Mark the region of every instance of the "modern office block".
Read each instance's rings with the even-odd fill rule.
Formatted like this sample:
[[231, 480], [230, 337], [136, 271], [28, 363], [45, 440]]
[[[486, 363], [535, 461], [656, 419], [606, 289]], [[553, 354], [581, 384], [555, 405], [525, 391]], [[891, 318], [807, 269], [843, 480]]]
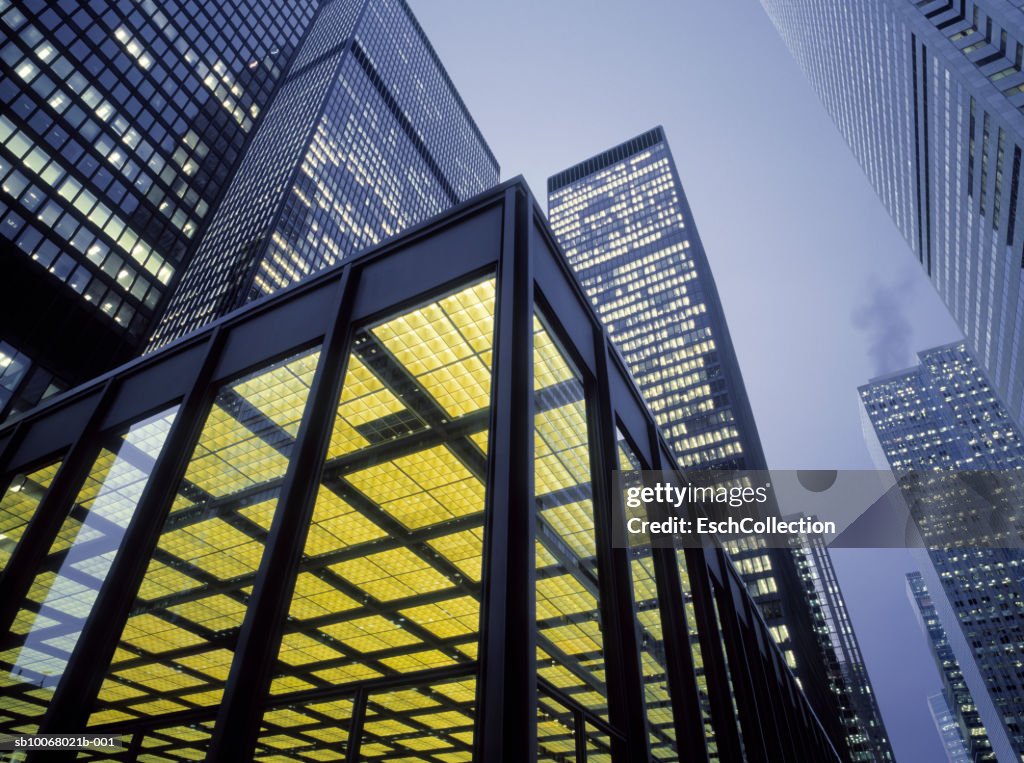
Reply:
[[[955, 343], [919, 353], [919, 366], [874, 380], [860, 388], [862, 402], [894, 475], [937, 473], [999, 474], [1024, 468], [1024, 438], [989, 385], [985, 375], [963, 343]], [[942, 541], [941, 535], [928, 552], [942, 589], [938, 593], [932, 585], [932, 597], [940, 614], [949, 611], [943, 625], [971, 692], [994, 751], [1005, 758], [1024, 753], [1024, 552], [1000, 543]], [[958, 492], [954, 510], [972, 495]], [[948, 508], [936, 505], [938, 517], [944, 516]]]
[[[972, 761], [996, 760], [990, 740], [977, 710], [977, 706], [965, 681], [962, 669], [950, 645], [927, 585], [919, 572], [907, 573], [908, 591], [941, 677], [943, 689], [935, 702], [930, 698], [929, 703], [945, 746], [955, 761], [958, 753], [962, 753], [961, 760]], [[944, 711], [951, 714], [951, 718], [944, 718], [940, 727], [939, 720]]]
[[768, 13], [920, 263], [967, 338], [969, 348], [1017, 424], [1024, 424], [1024, 227], [1020, 223], [1024, 201], [1020, 192], [1021, 154], [1024, 143], [1024, 11], [1018, 3], [1001, 0], [973, 0], [908, 2], [904, 0], [761, 0]]
[[499, 167], [441, 63], [404, 0], [334, 0], [324, 5], [296, 56], [214, 218], [154, 334], [152, 346], [160, 346], [257, 297], [268, 294], [396, 234], [498, 183]]
[[315, 11], [316, 0], [228, 0], [219, 3], [167, 2], [38, 2], [0, 3], [0, 103], [0, 236], [0, 299], [6, 307], [0, 313], [0, 418], [29, 409], [48, 394], [92, 377], [134, 356], [152, 328], [153, 320], [182, 271]]
[[895, 758], [853, 626], [825, 540], [821, 535], [805, 534], [796, 553], [797, 564], [807, 589], [815, 599], [812, 613], [816, 616], [815, 631], [819, 633], [830, 685], [836, 696], [850, 761], [893, 762]]
[[[548, 181], [548, 209], [551, 225], [579, 280], [620, 351], [682, 468], [766, 470], [764, 456], [714, 280], [662, 128], [657, 127], [550, 177]], [[797, 672], [834, 737], [845, 734], [826, 673], [805, 588], [790, 550], [757, 547], [756, 539], [746, 539], [728, 548], [789, 663]]]
[[636, 761], [707, 759], [705, 720], [687, 628], [699, 638], [708, 716], [719, 760], [840, 760], [727, 556], [720, 550], [613, 548], [615, 465], [671, 468], [674, 457], [572, 274], [528, 189], [520, 180], [504, 184], [409, 232], [51, 401], [0, 431], [0, 515], [14, 544], [4, 566], [0, 602], [0, 731], [109, 731], [127, 735], [127, 750], [90, 757], [125, 761], [140, 756], [217, 760]]

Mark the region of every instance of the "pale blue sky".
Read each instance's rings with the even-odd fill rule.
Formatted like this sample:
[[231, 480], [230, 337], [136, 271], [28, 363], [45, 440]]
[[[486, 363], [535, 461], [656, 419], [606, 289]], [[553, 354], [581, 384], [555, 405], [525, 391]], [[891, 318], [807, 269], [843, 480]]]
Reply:
[[[411, 0], [412, 6], [500, 162], [504, 178], [522, 173], [544, 204], [547, 176], [660, 123], [664, 126], [713, 270], [771, 468], [873, 468], [862, 436], [856, 387], [875, 375], [912, 364], [914, 351], [957, 339], [960, 335], [814, 94], [756, 0], [598, 2], [592, 0]], [[943, 755], [924, 700], [938, 680], [904, 591], [903, 573], [914, 565], [905, 551], [845, 551], [833, 555], [900, 763], [931, 762]]]

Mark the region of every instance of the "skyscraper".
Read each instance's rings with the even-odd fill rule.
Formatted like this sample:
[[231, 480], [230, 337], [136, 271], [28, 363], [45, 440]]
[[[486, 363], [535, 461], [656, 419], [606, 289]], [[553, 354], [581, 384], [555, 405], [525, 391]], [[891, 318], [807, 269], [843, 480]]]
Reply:
[[[733, 469], [766, 469], [765, 460], [716, 287], [662, 128], [657, 127], [550, 177], [548, 181], [548, 210], [551, 224], [579, 280], [622, 354], [682, 467]], [[790, 550], [761, 548], [755, 539], [747, 539], [729, 549], [779, 644], [836, 736], [844, 734], [827, 680], [802, 582]]]
[[825, 540], [821, 535], [805, 534], [796, 552], [796, 560], [807, 591], [815, 598], [811, 613], [817, 617], [815, 630], [819, 634], [830, 685], [837, 698], [841, 722], [843, 723], [850, 761], [893, 762], [895, 758], [853, 626]]
[[[861, 400], [890, 466], [896, 475], [918, 472], [993, 472], [1024, 469], [1024, 439], [963, 343], [955, 343], [919, 353], [919, 366], [879, 378], [860, 388]], [[1024, 754], [1024, 556], [1020, 550], [968, 543], [960, 548], [935, 547], [928, 552], [943, 591], [937, 593], [932, 585], [932, 598], [944, 625], [949, 644], [956, 655], [995, 752], [1011, 756]]]
[[[976, 703], [964, 679], [963, 671], [950, 645], [927, 585], [919, 571], [906, 574], [908, 591], [940, 675], [943, 689], [936, 701], [929, 697], [929, 705], [946, 749], [952, 753], [951, 758], [958, 752], [963, 752], [962, 761], [982, 761], [995, 759], [990, 740], [978, 712]], [[943, 718], [944, 713], [950, 713], [950, 719]], [[952, 729], [946, 726], [952, 720]]]
[[405, 0], [334, 0], [324, 5], [296, 56], [256, 136], [153, 335], [153, 346], [160, 346], [261, 295], [268, 294], [435, 215], [497, 183], [500, 168]]
[[316, 0], [231, 0], [215, 3], [98, 0], [90, 3], [3, 2], [0, 13], [3, 41], [0, 53], [0, 234], [6, 240], [0, 250], [0, 302], [0, 417], [26, 410], [50, 393], [91, 377], [133, 356], [151, 329], [154, 317], [178, 278], [315, 11]]
[[761, 0], [767, 12], [848, 144], [913, 252], [967, 338], [969, 348], [1013, 418], [1024, 425], [1024, 227], [1020, 179], [1024, 126], [1024, 10], [1019, 3], [1000, 0], [925, 0], [917, 3], [904, 0]]

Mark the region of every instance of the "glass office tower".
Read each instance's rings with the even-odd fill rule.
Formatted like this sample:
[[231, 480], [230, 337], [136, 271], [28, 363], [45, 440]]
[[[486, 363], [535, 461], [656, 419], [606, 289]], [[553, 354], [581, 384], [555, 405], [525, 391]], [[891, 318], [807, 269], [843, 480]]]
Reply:
[[[125, 750], [86, 754], [81, 759], [432, 761], [621, 763], [708, 760], [704, 722], [713, 728], [719, 761], [840, 761], [734, 569], [721, 549], [687, 550], [614, 548], [616, 464], [665, 469], [674, 457], [577, 284], [527, 187], [519, 179], [494, 189], [421, 226], [113, 372], [114, 383], [93, 382], [42, 406], [0, 432], [0, 514], [13, 544], [0, 580], [0, 731], [97, 731], [126, 735]], [[701, 645], [703, 706], [688, 631]]]
[[152, 346], [160, 346], [203, 325], [254, 298], [271, 293], [424, 220], [496, 184], [500, 168], [405, 0], [335, 0], [325, 4], [290, 68], [190, 265], [153, 335]]
[[[861, 400], [890, 466], [897, 476], [911, 472], [997, 472], [1024, 468], [1024, 439], [964, 343], [955, 343], [919, 353], [919, 366], [876, 379], [860, 388]], [[1024, 755], [1024, 569], [1024, 554], [1017, 548], [987, 548], [982, 544], [956, 549], [934, 548], [928, 552], [945, 597], [932, 586], [932, 596], [940, 615], [945, 614], [944, 626], [996, 754], [1009, 757]]]
[[[927, 585], [919, 571], [906, 574], [908, 591], [942, 681], [942, 693], [935, 698], [929, 697], [929, 704], [944, 744], [954, 760], [975, 761], [995, 760], [992, 746], [958, 661], [950, 645]], [[951, 717], [945, 718], [946, 712]]]
[[837, 695], [841, 720], [851, 761], [893, 762], [895, 758], [853, 626], [825, 540], [821, 535], [805, 534], [795, 558], [806, 589], [813, 597], [812, 613], [816, 618], [815, 626], [825, 658], [827, 674], [833, 692]]
[[1024, 141], [1024, 10], [1019, 3], [1002, 0], [860, 0], [761, 0], [768, 13], [920, 263], [967, 338], [968, 346], [1010, 414], [1024, 426], [1024, 225], [1020, 225], [1024, 201], [1020, 190], [1021, 158]]
[[[551, 225], [568, 259], [627, 364], [682, 468], [766, 469], [765, 460], [716, 287], [662, 128], [658, 127], [556, 174], [548, 179], [548, 209]], [[751, 539], [729, 548], [791, 666], [796, 669], [836, 735], [842, 734], [834, 694], [828, 686], [804, 586], [789, 550], [755, 548]]]
[[177, 280], [314, 13], [315, 0], [227, 0], [215, 3], [98, 0], [90, 3], [4, 2], [0, 2], [3, 42], [0, 51], [0, 231], [4, 244], [0, 249], [0, 299], [6, 307], [0, 313], [0, 419], [25, 410], [69, 383], [80, 383], [134, 356], [149, 332], [154, 318]]

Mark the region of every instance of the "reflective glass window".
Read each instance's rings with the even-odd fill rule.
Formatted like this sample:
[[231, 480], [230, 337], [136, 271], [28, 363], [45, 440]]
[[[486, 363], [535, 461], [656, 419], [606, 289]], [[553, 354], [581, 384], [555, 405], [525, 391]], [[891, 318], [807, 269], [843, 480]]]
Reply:
[[606, 717], [605, 660], [599, 608], [599, 590], [586, 406], [583, 382], [578, 372], [539, 317], [534, 319], [535, 465], [535, 487], [537, 514], [536, 573], [537, 662], [539, 675], [584, 707]]
[[34, 731], [47, 708], [123, 540], [176, 413], [176, 407], [154, 415], [105, 441], [58, 533], [15, 620], [5, 649], [0, 655], [0, 731]]
[[[227, 384], [219, 389], [202, 429], [131, 610], [89, 722], [91, 728], [111, 724], [120, 729], [128, 723], [178, 712], [209, 710], [211, 717], [223, 693], [236, 643], [320, 351], [310, 350]], [[207, 735], [170, 729], [159, 736], [180, 757], [203, 758]]]
[[[650, 545], [637, 545], [629, 549], [631, 582], [644, 688], [644, 702], [647, 719], [651, 754], [659, 761], [679, 761], [675, 727], [668, 689], [664, 631]], [[642, 487], [642, 466], [628, 442], [618, 432], [618, 465], [623, 474], [622, 486], [624, 490], [634, 487]]]

